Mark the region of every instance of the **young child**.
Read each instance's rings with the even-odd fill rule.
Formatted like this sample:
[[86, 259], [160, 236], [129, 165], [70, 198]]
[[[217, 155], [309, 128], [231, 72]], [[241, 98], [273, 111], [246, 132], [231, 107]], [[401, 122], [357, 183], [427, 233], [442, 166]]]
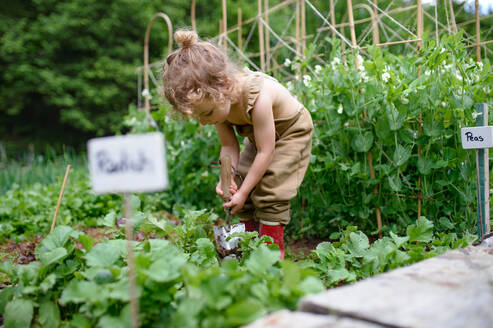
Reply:
[[[313, 125], [309, 112], [289, 91], [273, 78], [260, 72], [238, 71], [222, 51], [211, 43], [198, 41], [198, 36], [194, 31], [180, 30], [174, 34], [175, 41], [182, 46], [167, 56], [163, 70], [164, 94], [173, 107], [187, 117], [192, 117], [202, 124], [215, 124], [222, 147], [220, 156], [229, 155], [232, 159], [233, 171], [242, 177], [241, 182], [231, 181], [232, 198], [223, 205], [231, 210], [231, 214], [236, 214], [245, 225], [247, 231], [259, 230], [260, 236], [269, 235], [279, 246], [284, 259], [284, 245], [283, 241], [284, 227], [291, 220], [290, 201], [295, 196], [304, 176], [310, 159]], [[241, 153], [235, 131], [240, 135], [245, 137]], [[222, 196], [220, 180], [215, 191]]]

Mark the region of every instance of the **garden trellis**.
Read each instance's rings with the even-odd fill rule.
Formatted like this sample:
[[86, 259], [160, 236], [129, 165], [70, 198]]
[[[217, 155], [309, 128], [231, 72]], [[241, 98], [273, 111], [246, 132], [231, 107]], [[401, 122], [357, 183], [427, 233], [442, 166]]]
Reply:
[[[469, 24], [476, 23], [476, 35], [471, 35], [462, 29], [463, 41], [471, 56], [477, 61], [481, 61], [481, 50], [484, 57], [490, 57], [493, 53], [491, 46], [492, 41], [481, 41], [479, 25], [481, 20], [490, 18], [492, 15], [480, 17], [477, 3], [476, 6], [476, 19], [456, 24], [456, 15], [465, 9], [463, 5], [456, 14], [451, 1], [445, 2], [446, 22], [440, 21], [437, 12], [437, 7], [423, 8], [420, 0], [406, 7], [396, 7], [391, 4], [381, 8], [377, 0], [367, 0], [353, 5], [353, 1], [330, 1], [330, 9], [324, 13], [311, 0], [289, 0], [273, 3], [266, 0], [257, 0], [257, 16], [243, 20], [242, 8], [238, 8], [236, 25], [228, 26], [227, 16], [228, 10], [226, 1], [222, 1], [222, 17], [218, 23], [219, 33], [213, 40], [235, 53], [240, 61], [262, 71], [268, 72], [282, 79], [299, 79], [302, 72], [298, 71], [294, 75], [286, 70], [280, 59], [299, 57], [306, 61], [308, 55], [314, 61], [327, 66], [327, 54], [320, 51], [323, 45], [339, 38], [343, 49], [347, 48], [358, 54], [365, 55], [369, 46], [385, 47], [402, 46], [406, 51], [419, 52], [423, 46], [423, 34], [424, 26], [431, 26], [434, 33], [433, 37], [438, 45], [443, 35], [455, 35], [459, 29]], [[148, 63], [148, 34], [146, 33], [144, 66], [137, 68], [138, 78], [138, 106], [144, 108], [150, 117], [150, 97], [161, 84], [158, 77], [163, 61]], [[428, 198], [422, 196], [422, 179], [419, 174], [416, 182], [417, 188], [416, 193], [403, 196], [416, 199], [417, 218], [422, 217], [422, 202]], [[366, 153], [371, 179], [375, 177], [372, 149]], [[195, 0], [191, 4], [191, 26], [195, 29], [200, 29], [195, 20]], [[338, 7], [345, 4], [346, 10], [341, 21], [337, 22], [335, 13]], [[382, 227], [380, 208], [377, 204], [374, 210], [379, 232]], [[320, 27], [307, 32], [306, 21], [320, 21]], [[418, 133], [418, 137], [422, 135], [422, 121], [420, 115], [414, 123]], [[285, 13], [287, 24], [276, 24], [272, 20], [283, 16]], [[170, 41], [173, 27], [167, 19], [168, 29]], [[421, 145], [417, 144], [417, 158], [421, 157]], [[312, 41], [313, 49], [307, 49], [306, 41]], [[374, 195], [380, 194], [376, 185], [372, 191]], [[355, 27], [360, 27], [363, 31], [357, 36]], [[247, 27], [249, 32], [245, 41], [243, 32]], [[152, 91], [147, 81], [150, 76], [153, 86]], [[362, 112], [361, 120], [366, 122], [366, 113]], [[310, 74], [317, 74], [310, 67], [306, 67]], [[253, 42], [256, 33], [258, 45]], [[418, 78], [422, 72], [418, 67]], [[144, 88], [142, 88], [142, 76], [144, 80]], [[486, 33], [485, 37], [489, 36], [491, 30]], [[363, 13], [367, 13], [370, 17], [365, 17]], [[149, 24], [148, 31], [154, 19]], [[167, 16], [161, 13], [156, 15]]]

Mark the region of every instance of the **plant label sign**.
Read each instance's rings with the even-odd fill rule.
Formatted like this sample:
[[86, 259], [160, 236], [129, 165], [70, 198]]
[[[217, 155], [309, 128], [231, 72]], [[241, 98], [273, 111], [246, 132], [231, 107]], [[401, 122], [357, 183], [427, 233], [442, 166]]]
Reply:
[[477, 127], [466, 127], [461, 129], [462, 147], [465, 149], [472, 149], [493, 148], [493, 126], [481, 126]]
[[92, 189], [96, 193], [100, 194], [107, 193], [122, 193], [159, 191], [168, 188], [168, 177], [165, 157], [164, 136], [160, 133], [149, 133], [147, 134], [141, 134], [122, 136], [105, 137], [92, 139], [88, 141], [88, 151], [89, 167]]

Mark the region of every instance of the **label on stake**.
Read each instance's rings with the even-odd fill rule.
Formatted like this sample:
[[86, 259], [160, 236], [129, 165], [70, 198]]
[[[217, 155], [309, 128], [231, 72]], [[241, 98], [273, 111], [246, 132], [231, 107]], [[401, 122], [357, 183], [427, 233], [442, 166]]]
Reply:
[[92, 188], [94, 192], [99, 194], [106, 193], [121, 193], [144, 192], [159, 191], [168, 188], [168, 177], [165, 157], [164, 136], [160, 133], [149, 133], [132, 135], [97, 138], [88, 141], [88, 150], [89, 168]]
[[493, 148], [493, 126], [482, 126], [478, 127], [466, 127], [461, 129], [462, 147], [465, 149], [472, 149]]

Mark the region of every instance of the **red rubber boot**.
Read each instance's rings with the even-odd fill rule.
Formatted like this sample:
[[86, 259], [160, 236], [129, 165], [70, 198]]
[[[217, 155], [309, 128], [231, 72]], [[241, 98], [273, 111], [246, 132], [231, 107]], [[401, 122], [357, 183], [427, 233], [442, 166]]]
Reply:
[[259, 223], [253, 219], [244, 221], [241, 220], [239, 221], [245, 225], [245, 231], [248, 232], [259, 231]]
[[284, 245], [283, 238], [284, 230], [284, 226], [280, 225], [273, 225], [275, 226], [270, 225], [260, 224], [260, 237], [264, 235], [265, 235], [269, 236], [273, 238], [275, 244], [279, 245], [281, 255], [281, 259], [284, 259]]

